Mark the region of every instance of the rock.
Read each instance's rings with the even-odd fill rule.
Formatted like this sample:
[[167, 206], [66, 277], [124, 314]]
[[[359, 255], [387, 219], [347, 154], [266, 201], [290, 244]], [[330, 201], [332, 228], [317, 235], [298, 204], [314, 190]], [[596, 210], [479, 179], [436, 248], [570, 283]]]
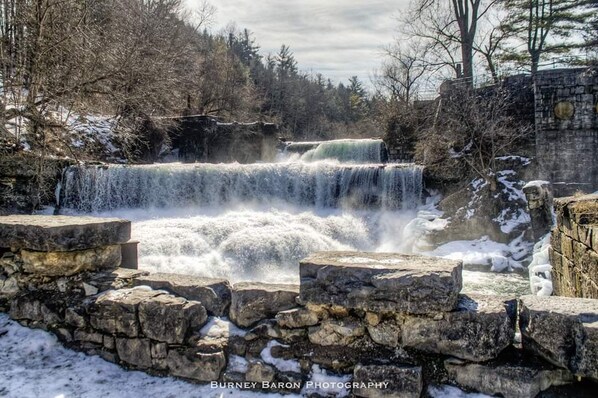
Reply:
[[414, 348], [424, 352], [439, 353], [473, 361], [485, 361], [496, 357], [504, 349], [512, 343], [515, 331], [514, 313], [515, 301], [507, 301], [499, 296], [468, 295], [460, 297], [459, 309], [445, 314], [441, 317], [406, 316], [404, 322], [401, 326], [401, 342], [402, 346]]
[[160, 359], [167, 358], [168, 350], [168, 345], [165, 343], [152, 343], [151, 348], [151, 357], [154, 359]]
[[19, 288], [17, 280], [14, 276], [12, 276], [0, 281], [0, 295], [8, 297], [11, 297], [15, 295], [19, 292]]
[[132, 289], [111, 290], [100, 295], [90, 307], [89, 311], [90, 315], [90, 322], [93, 328], [108, 334], [114, 334], [118, 333], [126, 335], [130, 337], [137, 337], [140, 331], [140, 327], [137, 317], [137, 310], [140, 303], [166, 293], [148, 289], [134, 288]]
[[358, 397], [376, 398], [381, 397], [414, 398], [420, 398], [423, 386], [421, 367], [389, 365], [366, 365], [368, 366], [357, 365], [354, 370], [353, 383], [363, 384], [353, 388], [353, 394]]
[[271, 366], [266, 364], [262, 361], [257, 360], [249, 361], [248, 367], [245, 376], [245, 380], [251, 382], [271, 382], [274, 380], [276, 373], [275, 368]]
[[120, 267], [109, 271], [96, 272], [92, 274], [87, 282], [92, 285], [98, 288], [101, 293], [107, 290], [115, 290], [127, 288], [131, 288], [133, 285], [133, 280], [136, 278], [148, 275], [150, 273], [146, 271], [134, 270]]
[[48, 308], [46, 304], [29, 295], [25, 295], [13, 299], [10, 307], [9, 314], [12, 319], [19, 320], [29, 320], [43, 323], [44, 326], [53, 325], [61, 323], [62, 321], [61, 317], [55, 312]]
[[191, 330], [198, 329], [207, 322], [207, 314], [205, 309], [199, 302], [193, 301], [188, 301], [182, 298], [164, 294], [144, 300], [139, 304], [138, 313], [141, 329], [144, 335], [154, 340], [165, 342], [171, 344], [183, 344], [184, 340]]
[[450, 359], [445, 361], [445, 368], [451, 380], [462, 387], [480, 392], [485, 394], [516, 398], [534, 398], [541, 392], [553, 386], [557, 386], [573, 382], [573, 376], [565, 369], [543, 369], [539, 367], [520, 364], [477, 364], [467, 363], [460, 360]]
[[200, 381], [214, 381], [219, 379], [221, 373], [224, 369], [226, 365], [226, 359], [223, 352], [209, 353], [204, 353], [198, 352], [194, 349], [189, 349], [185, 350], [169, 350], [166, 362], [171, 374], [174, 376]]
[[304, 308], [291, 309], [293, 310], [282, 311], [277, 314], [275, 318], [279, 326], [283, 328], [303, 328], [303, 327], [316, 325], [319, 321], [318, 315], [314, 312]]
[[233, 286], [231, 305], [229, 311], [231, 320], [237, 325], [243, 327], [248, 327], [262, 320], [270, 318], [274, 316], [281, 311], [290, 309], [297, 306], [296, 301], [299, 291], [298, 286], [294, 285], [251, 283], [238, 283]]
[[551, 296], [547, 297], [531, 296], [521, 296], [519, 304], [519, 320], [522, 336], [522, 344], [524, 348], [537, 354], [557, 366], [569, 369], [573, 374], [598, 380], [598, 300]]
[[59, 216], [37, 215], [12, 215], [8, 216], [0, 216], [0, 247], [11, 247], [46, 252], [81, 250], [124, 243], [130, 239], [131, 231], [131, 225], [130, 221], [113, 218], [102, 218], [86, 216]]
[[401, 331], [399, 326], [395, 323], [391, 321], [384, 321], [375, 325], [367, 325], [367, 329], [369, 334], [373, 341], [379, 344], [387, 346], [394, 347], [398, 346]]
[[98, 292], [98, 288], [94, 286], [85, 283], [82, 284], [84, 290], [85, 296], [89, 296], [96, 295]]
[[349, 345], [358, 338], [365, 335], [365, 327], [358, 321], [354, 319], [331, 320], [333, 319], [324, 321], [318, 326], [310, 327], [308, 333], [308, 337], [311, 343], [324, 346], [337, 345]]
[[133, 282], [134, 286], [146, 285], [154, 289], [160, 289], [168, 291], [173, 294], [178, 295], [187, 299], [201, 302], [211, 316], [222, 316], [227, 314], [227, 310], [231, 301], [231, 287], [228, 281], [223, 279], [206, 278], [186, 275], [162, 273], [156, 273], [136, 278]]
[[104, 269], [117, 268], [120, 264], [121, 259], [120, 246], [116, 245], [107, 246], [84, 250], [63, 252], [58, 251], [48, 252], [41, 252], [25, 250], [21, 250], [21, 256], [23, 263], [23, 270], [28, 273], [46, 276], [70, 276], [83, 271], [92, 271]]
[[74, 331], [74, 340], [79, 341], [91, 342], [94, 343], [99, 344], [103, 344], [103, 338], [104, 336], [100, 333], [94, 332], [92, 331], [90, 332], [78, 329]]
[[150, 339], [138, 339], [116, 338], [116, 346], [117, 352], [121, 360], [129, 365], [133, 365], [139, 368], [150, 368], [152, 365]]
[[382, 253], [344, 252], [320, 252], [300, 261], [301, 289], [301, 303], [334, 304], [347, 308], [364, 310], [374, 312], [404, 312], [420, 314], [453, 310], [457, 306], [458, 294], [462, 286], [462, 263], [458, 261], [422, 256]]
[[70, 325], [79, 328], [83, 328], [86, 326], [86, 322], [85, 317], [78, 312], [78, 311], [73, 308], [66, 308], [65, 313], [65, 322]]

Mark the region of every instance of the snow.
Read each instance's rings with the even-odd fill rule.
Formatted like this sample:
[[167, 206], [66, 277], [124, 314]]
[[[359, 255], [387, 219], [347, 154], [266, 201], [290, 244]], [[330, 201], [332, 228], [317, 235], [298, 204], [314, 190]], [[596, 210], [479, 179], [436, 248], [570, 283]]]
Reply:
[[[114, 364], [105, 361], [99, 357], [69, 350], [61, 346], [56, 337], [45, 331], [28, 329], [9, 319], [7, 315], [0, 313], [0, 363], [11, 366], [0, 366], [0, 396], [11, 398], [52, 398], [65, 397], [96, 398], [113, 397], [136, 398], [159, 397], [169, 398], [190, 396], [195, 397], [217, 398], [226, 397], [240, 398], [283, 397], [279, 394], [259, 393], [221, 388], [213, 388], [209, 385], [201, 385], [188, 383], [169, 377], [154, 377], [138, 371], [128, 371]], [[283, 395], [289, 398], [293, 395]]]
[[246, 334], [246, 332], [242, 330], [235, 325], [231, 322], [223, 318], [217, 317], [211, 317], [205, 325], [201, 328], [200, 333], [201, 336], [215, 339], [222, 338], [228, 338], [232, 336], [242, 336]]
[[552, 277], [551, 274], [552, 268], [549, 261], [550, 238], [550, 234], [547, 234], [539, 241], [534, 246], [532, 261], [528, 267], [529, 271], [529, 280], [532, 293], [539, 296], [550, 296], [553, 291]]
[[442, 385], [440, 386], [429, 386], [428, 391], [429, 395], [433, 398], [492, 398], [489, 396], [484, 394], [474, 393], [468, 393], [461, 390], [459, 388], [447, 385]]
[[551, 184], [550, 183], [550, 182], [543, 180], [533, 180], [524, 185], [523, 189], [531, 187], [540, 187]]
[[529, 158], [521, 156], [514, 155], [511, 155], [507, 156], [501, 156], [496, 158], [496, 160], [505, 161], [518, 161], [523, 165], [521, 166], [526, 166], [530, 164], [532, 162]]
[[271, 340], [267, 345], [261, 352], [261, 356], [264, 361], [265, 362], [276, 367], [279, 370], [285, 372], [293, 372], [300, 373], [301, 371], [300, 365], [298, 361], [294, 360], [287, 360], [273, 357], [271, 351], [274, 346], [279, 346], [288, 347], [288, 346], [281, 344], [274, 340]]
[[[345, 388], [341, 389], [337, 387], [332, 387], [333, 386], [350, 382], [352, 379], [351, 375], [335, 375], [327, 372], [326, 370], [322, 369], [317, 365], [313, 365], [311, 375], [310, 381], [313, 382], [312, 387], [306, 385], [301, 392], [302, 397], [307, 395], [316, 393], [325, 396], [329, 394], [335, 395], [337, 397], [345, 397], [349, 395], [349, 390]], [[327, 389], [325, 385], [331, 385]], [[318, 388], [314, 388], [317, 384]]]

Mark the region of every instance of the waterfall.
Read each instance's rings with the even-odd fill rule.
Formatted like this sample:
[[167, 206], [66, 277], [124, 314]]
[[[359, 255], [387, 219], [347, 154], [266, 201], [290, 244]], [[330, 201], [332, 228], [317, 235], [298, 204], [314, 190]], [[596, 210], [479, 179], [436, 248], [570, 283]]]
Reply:
[[[413, 208], [420, 203], [422, 188], [422, 168], [414, 165], [389, 164], [383, 165], [363, 164], [357, 165], [332, 162], [291, 162], [293, 163], [237, 164], [170, 164], [127, 166], [118, 165], [102, 166], [71, 166], [66, 170], [62, 186], [61, 208], [85, 212], [95, 212], [126, 208], [215, 207], [248, 202], [263, 203], [282, 202], [299, 206], [313, 206], [317, 208], [374, 208], [392, 210]], [[334, 153], [349, 153], [343, 149]]]
[[288, 142], [284, 150], [288, 154], [296, 153], [301, 154], [301, 161], [313, 161], [329, 159], [347, 163], [382, 163], [386, 161], [386, 147], [383, 141], [379, 139], [338, 139], [340, 140], [305, 142]]

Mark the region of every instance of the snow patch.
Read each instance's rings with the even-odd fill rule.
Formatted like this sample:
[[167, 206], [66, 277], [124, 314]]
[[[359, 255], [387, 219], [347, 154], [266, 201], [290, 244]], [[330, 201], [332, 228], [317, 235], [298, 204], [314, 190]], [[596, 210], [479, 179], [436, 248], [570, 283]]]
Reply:
[[301, 371], [300, 365], [298, 361], [294, 360], [288, 360], [272, 357], [271, 349], [275, 346], [289, 347], [286, 345], [281, 344], [274, 340], [271, 340], [267, 345], [261, 352], [261, 357], [265, 362], [274, 366], [279, 370], [285, 372], [293, 372], [300, 373]]
[[326, 396], [329, 394], [338, 397], [344, 397], [349, 396], [350, 391], [346, 388], [340, 389], [332, 387], [324, 388], [327, 384], [332, 386], [337, 385], [340, 383], [349, 383], [352, 379], [352, 375], [336, 375], [328, 373], [326, 370], [322, 369], [317, 365], [313, 365], [311, 375], [310, 381], [312, 381], [314, 386], [319, 384], [319, 388], [305, 386], [301, 392], [301, 396], [309, 396], [309, 394], [317, 394], [321, 396]]

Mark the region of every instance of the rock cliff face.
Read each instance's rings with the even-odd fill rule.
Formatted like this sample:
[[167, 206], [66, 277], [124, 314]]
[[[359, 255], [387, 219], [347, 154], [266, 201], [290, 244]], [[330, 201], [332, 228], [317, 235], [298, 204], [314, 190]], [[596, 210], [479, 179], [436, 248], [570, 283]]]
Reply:
[[[149, 274], [132, 269], [118, 268], [120, 258], [98, 262], [98, 267], [68, 268], [46, 258], [47, 253], [68, 256], [78, 252], [121, 246], [128, 236], [113, 225], [115, 220], [56, 217], [48, 234], [61, 233], [48, 241], [61, 242], [61, 247], [37, 247], [23, 230], [30, 223], [31, 233], [49, 220], [6, 217], [0, 219], [2, 230], [0, 268], [0, 308], [22, 324], [51, 330], [66, 345], [126, 366], [160, 375], [170, 375], [198, 382], [242, 382], [247, 388], [296, 393], [309, 384], [316, 385], [315, 371], [342, 375], [342, 387], [359, 397], [420, 397], [429, 384], [448, 383], [491, 394], [519, 397], [533, 397], [544, 390], [567, 383], [575, 395], [576, 377], [598, 381], [598, 333], [594, 330], [598, 319], [598, 300], [524, 297], [518, 301], [509, 297], [472, 295], [461, 295], [461, 262], [424, 257], [374, 253], [338, 252], [316, 254], [301, 262], [300, 286], [242, 283], [231, 286], [226, 281], [166, 274]], [[91, 235], [109, 231], [100, 246], [81, 238], [75, 248], [68, 242], [85, 230]], [[25, 267], [27, 252], [40, 253], [36, 267]], [[522, 343], [514, 337], [517, 323], [521, 327]]]

